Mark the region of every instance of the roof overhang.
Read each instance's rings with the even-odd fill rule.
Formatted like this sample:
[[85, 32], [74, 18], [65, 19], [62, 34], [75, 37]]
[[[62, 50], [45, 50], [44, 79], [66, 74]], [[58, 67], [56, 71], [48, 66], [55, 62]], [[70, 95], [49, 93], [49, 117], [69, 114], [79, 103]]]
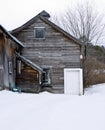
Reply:
[[46, 73], [42, 70], [44, 69], [40, 67], [34, 63], [30, 60], [16, 52], [16, 55], [19, 59], [20, 57], [20, 60], [27, 64], [29, 66], [33, 68], [33, 69], [39, 71], [37, 72]]
[[4, 34], [5, 32], [5, 36], [6, 35], [13, 41], [17, 44], [22, 47], [24, 47], [23, 43], [21, 42], [9, 32], [1, 25], [0, 24], [0, 28], [3, 32]]

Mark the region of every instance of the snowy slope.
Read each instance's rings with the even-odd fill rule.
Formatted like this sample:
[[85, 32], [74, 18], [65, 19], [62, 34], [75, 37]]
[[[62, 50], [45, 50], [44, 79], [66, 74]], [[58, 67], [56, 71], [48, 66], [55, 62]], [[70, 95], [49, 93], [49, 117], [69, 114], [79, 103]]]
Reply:
[[105, 84], [101, 85], [94, 86], [85, 90], [85, 95], [81, 96], [73, 96], [61, 94], [52, 94], [45, 92], [46, 93], [36, 94], [23, 94], [25, 93], [20, 94], [7, 91], [0, 91], [0, 130], [105, 130]]

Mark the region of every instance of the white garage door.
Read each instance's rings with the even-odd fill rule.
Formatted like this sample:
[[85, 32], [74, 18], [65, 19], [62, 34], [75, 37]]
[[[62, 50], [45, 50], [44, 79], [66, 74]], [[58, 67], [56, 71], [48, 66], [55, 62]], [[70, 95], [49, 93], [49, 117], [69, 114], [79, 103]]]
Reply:
[[79, 95], [83, 94], [83, 79], [82, 75], [83, 77], [82, 73], [82, 69], [78, 68], [80, 69], [64, 69], [64, 90], [65, 94], [70, 94]]

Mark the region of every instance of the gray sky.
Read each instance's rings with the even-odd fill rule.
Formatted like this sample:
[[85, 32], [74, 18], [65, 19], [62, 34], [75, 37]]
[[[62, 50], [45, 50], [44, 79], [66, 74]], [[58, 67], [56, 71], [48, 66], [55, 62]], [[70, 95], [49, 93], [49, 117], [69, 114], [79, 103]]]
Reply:
[[[74, 8], [77, 3], [81, 3], [85, 1], [85, 0], [0, 0], [0, 24], [2, 24], [8, 30], [14, 29], [15, 28], [23, 24], [29, 20], [43, 10], [45, 10], [51, 14], [56, 15], [57, 13], [57, 15], [61, 14], [60, 15], [64, 12], [66, 8]], [[87, 0], [89, 2], [94, 5], [95, 5], [95, 9], [96, 8], [101, 12], [105, 12], [105, 0]]]

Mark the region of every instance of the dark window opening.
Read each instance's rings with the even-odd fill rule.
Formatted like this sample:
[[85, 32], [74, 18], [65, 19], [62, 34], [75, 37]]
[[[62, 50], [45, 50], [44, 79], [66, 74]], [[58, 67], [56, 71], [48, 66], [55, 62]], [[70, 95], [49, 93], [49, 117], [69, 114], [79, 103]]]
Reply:
[[37, 38], [41, 39], [45, 38], [45, 28], [43, 27], [39, 27], [41, 28], [35, 28], [35, 38]]
[[42, 69], [46, 72], [42, 74], [42, 85], [45, 86], [52, 84], [51, 83], [51, 77], [50, 70], [51, 69], [47, 68]]

